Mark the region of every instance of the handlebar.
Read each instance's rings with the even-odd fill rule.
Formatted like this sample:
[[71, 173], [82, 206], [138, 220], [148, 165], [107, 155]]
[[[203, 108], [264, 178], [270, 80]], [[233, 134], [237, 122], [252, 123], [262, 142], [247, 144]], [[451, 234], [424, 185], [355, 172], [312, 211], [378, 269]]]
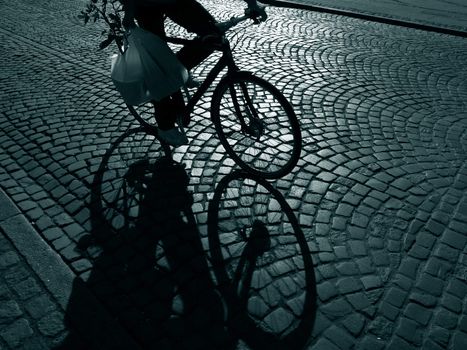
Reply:
[[[250, 17], [246, 15], [245, 15], [237, 17], [233, 17], [229, 20], [223, 22], [219, 22], [215, 24], [218, 29], [219, 29], [221, 34], [223, 35], [224, 34], [230, 29], [238, 24], [251, 18], [252, 17]], [[180, 38], [176, 37], [171, 37], [168, 36], [164, 37], [165, 40], [171, 43], [184, 45], [192, 41], [191, 39]], [[210, 37], [214, 37], [215, 36], [209, 34], [204, 37], [201, 38], [201, 40], [205, 40], [205, 39], [209, 40]]]

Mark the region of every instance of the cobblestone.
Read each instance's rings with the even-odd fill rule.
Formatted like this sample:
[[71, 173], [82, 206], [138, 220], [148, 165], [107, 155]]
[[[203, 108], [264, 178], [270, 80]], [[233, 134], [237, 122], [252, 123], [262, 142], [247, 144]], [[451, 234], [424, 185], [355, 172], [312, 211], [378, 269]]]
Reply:
[[[4, 262], [9, 261], [3, 267], [2, 274], [0, 274], [0, 347], [7, 349], [19, 348], [24, 349], [50, 349], [53, 341], [50, 337], [41, 336], [36, 326], [36, 320], [40, 317], [48, 315], [57, 308], [56, 304], [41, 285], [37, 282], [37, 277], [29, 268], [22, 257], [16, 252], [11, 243], [7, 241], [3, 234], [1, 227], [0, 230], [0, 252]], [[57, 323], [61, 323], [63, 328], [63, 311], [56, 311], [57, 319]]]
[[48, 314], [41, 318], [38, 322], [38, 328], [40, 332], [46, 336], [51, 337], [55, 336], [61, 333], [65, 328], [63, 322], [63, 315], [58, 312], [53, 312]]
[[443, 347], [447, 347], [448, 343], [449, 343], [450, 335], [449, 331], [443, 328], [438, 327], [434, 327], [436, 328], [433, 328], [429, 335], [430, 339], [431, 339]]
[[368, 336], [364, 338], [360, 345], [361, 345], [362, 349], [368, 350], [373, 349], [382, 349], [385, 347], [385, 343], [384, 341], [379, 339], [375, 339], [375, 337]]
[[446, 329], [452, 330], [452, 329], [456, 328], [457, 320], [457, 318], [453, 313], [446, 310], [440, 310], [435, 314], [434, 319], [434, 323], [437, 325]]
[[55, 304], [53, 303], [47, 295], [40, 295], [28, 301], [25, 305], [25, 307], [28, 312], [33, 318], [37, 319], [47, 314], [51, 311], [54, 311], [56, 308]]
[[394, 349], [408, 350], [413, 348], [413, 344], [410, 343], [401, 338], [397, 337], [394, 337], [393, 341], [392, 339], [388, 347], [388, 349], [391, 349], [396, 350]]
[[437, 299], [433, 296], [428, 294], [422, 293], [412, 293], [409, 299], [414, 301], [419, 304], [427, 307], [431, 307], [435, 306], [436, 302]]
[[0, 324], [6, 325], [10, 323], [17, 318], [17, 317], [22, 315], [22, 311], [20, 310], [18, 304], [15, 302], [10, 300], [8, 301], [2, 301], [0, 304]]
[[331, 326], [328, 330], [324, 332], [324, 336], [326, 336], [330, 341], [338, 346], [338, 348], [343, 349], [351, 349], [355, 344], [355, 339], [351, 336], [344, 330], [335, 326]]
[[431, 314], [430, 310], [422, 306], [418, 305], [414, 303], [410, 303], [406, 308], [404, 312], [404, 313], [407, 317], [416, 321], [422, 325], [426, 326], [430, 320]]
[[[257, 27], [246, 28], [238, 38], [236, 57], [240, 66], [272, 82], [292, 101], [300, 120], [304, 141], [302, 158], [293, 173], [272, 184], [282, 192], [299, 218], [310, 248], [318, 282], [318, 315], [308, 348], [368, 348], [372, 349], [437, 346], [442, 338], [432, 339], [430, 331], [431, 318], [457, 336], [447, 344], [454, 349], [466, 342], [458, 321], [466, 310], [459, 300], [465, 300], [466, 284], [461, 279], [464, 263], [461, 256], [466, 244], [465, 192], [466, 160], [465, 117], [465, 44], [463, 39], [426, 33], [309, 11], [271, 8], [268, 22]], [[2, 4], [1, 44], [4, 57], [1, 71], [0, 140], [5, 153], [0, 155], [0, 185], [16, 202], [40, 233], [74, 270], [94, 279], [99, 253], [76, 250], [76, 244], [85, 234], [95, 233], [96, 224], [89, 206], [93, 193], [92, 181], [114, 140], [137, 124], [127, 112], [108, 78], [108, 50], [96, 51], [99, 30], [92, 26], [81, 26], [75, 17], [84, 2], [79, 0], [65, 7], [54, 1], [18, 1], [15, 6]], [[188, 165], [195, 214], [199, 225], [207, 222], [207, 200], [211, 199], [215, 184], [235, 166], [218, 146], [209, 122], [200, 116], [210, 109], [208, 96], [195, 111], [193, 125], [188, 129], [191, 145], [174, 151], [174, 158]], [[65, 337], [49, 302], [31, 293], [21, 314], [44, 320], [39, 328], [30, 323], [33, 334], [29, 336], [24, 321], [17, 331], [25, 348], [35, 342], [38, 348], [50, 346], [35, 336]], [[131, 137], [115, 148], [104, 178], [110, 195], [127, 169], [147, 151], [142, 137]], [[34, 285], [20, 269], [9, 269], [18, 263], [14, 255], [0, 254], [0, 269], [9, 289], [20, 283]], [[202, 0], [218, 17], [228, 18], [241, 8], [238, 2]], [[276, 330], [295, 325], [300, 304], [293, 302], [294, 317], [287, 311], [268, 315]], [[393, 328], [383, 329], [381, 318], [394, 325], [416, 321], [428, 327], [399, 337]], [[279, 298], [286, 298], [292, 292], [279, 283]], [[200, 227], [205, 251], [209, 250], [207, 230]], [[55, 23], [48, 28], [38, 25], [36, 17]], [[384, 341], [368, 335], [369, 329], [385, 335]], [[153, 142], [150, 159], [158, 158], [157, 142]], [[296, 265], [281, 264], [283, 271], [296, 271]], [[205, 75], [204, 65], [195, 69], [194, 74]], [[18, 17], [33, 25], [18, 25]], [[116, 216], [111, 223], [118, 224], [121, 217]], [[106, 257], [115, 265], [116, 257]], [[322, 312], [333, 321], [332, 327]], [[26, 67], [26, 74], [17, 67]]]
[[455, 334], [454, 333], [452, 342], [453, 346], [453, 349], [462, 349], [466, 347], [467, 345], [467, 334], [463, 332], [460, 332]]
[[19, 346], [24, 340], [32, 335], [33, 331], [30, 326], [26, 319], [20, 319], [7, 326], [2, 330], [0, 331], [0, 335], [10, 347], [14, 348]]

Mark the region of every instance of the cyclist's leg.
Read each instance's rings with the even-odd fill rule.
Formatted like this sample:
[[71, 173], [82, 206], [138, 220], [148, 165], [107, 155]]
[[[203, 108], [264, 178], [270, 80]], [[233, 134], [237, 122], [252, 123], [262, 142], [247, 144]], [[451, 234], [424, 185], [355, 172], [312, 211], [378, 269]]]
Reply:
[[155, 112], [155, 116], [157, 123], [158, 127], [163, 130], [167, 130], [173, 128], [175, 125], [175, 116], [171, 113], [170, 109], [171, 101], [171, 97], [169, 96], [159, 101], [153, 101], [154, 108]]
[[153, 101], [154, 106], [155, 110], [155, 117], [157, 122], [160, 129], [165, 130], [171, 129], [175, 126], [176, 118], [178, 114], [183, 112], [184, 102], [182, 92], [179, 90], [173, 94], [164, 98], [159, 101]]
[[[161, 132], [159, 136], [163, 137], [165, 131], [171, 134], [170, 138], [176, 138], [173, 142], [169, 140], [165, 140], [174, 145], [186, 143], [186, 137], [178, 132], [175, 128], [175, 124], [178, 113], [183, 110], [184, 102], [182, 92], [177, 90], [177, 92], [158, 101], [153, 101], [156, 122]], [[159, 36], [165, 36], [164, 24], [165, 8], [164, 6], [139, 6], [135, 14], [135, 17], [140, 27], [153, 33]]]
[[[140, 7], [136, 12], [135, 17], [141, 27], [157, 35], [161, 36], [165, 36], [164, 23], [164, 16], [166, 15], [173, 21], [188, 30], [202, 36], [210, 34], [219, 34], [219, 31], [215, 25], [216, 21], [206, 9], [194, 0], [176, 0], [171, 4], [167, 5], [149, 6]], [[179, 110], [184, 107], [184, 100], [181, 90], [159, 101], [153, 101], [155, 112], [155, 117], [160, 130], [172, 132], [177, 140], [173, 143], [186, 143], [186, 136], [176, 131], [175, 124]], [[185, 45], [176, 55], [183, 65], [189, 70], [200, 63], [212, 53], [213, 49], [207, 48], [198, 42]], [[161, 138], [164, 133], [160, 133]]]
[[137, 6], [135, 13], [135, 17], [140, 27], [156, 35], [161, 36], [165, 36], [164, 23], [164, 15], [163, 8], [159, 6]]
[[[174, 22], [183, 27], [188, 31], [196, 34], [200, 36], [210, 35], [221, 35], [216, 25], [216, 21], [212, 15], [200, 4], [194, 0], [175, 0], [170, 4], [162, 6], [163, 12]], [[190, 42], [177, 52], [177, 56], [181, 63], [189, 70], [190, 70], [199, 64], [213, 52], [212, 48], [207, 47], [200, 42]], [[172, 112], [171, 116], [163, 120], [164, 116], [160, 117], [161, 121], [157, 121], [164, 129], [173, 126], [178, 113]], [[170, 102], [173, 106], [184, 106], [183, 94], [179, 91], [170, 97]]]
[[182, 95], [181, 91], [177, 91], [177, 92], [159, 101], [153, 101], [155, 113], [155, 118], [157, 122], [159, 130], [158, 133], [160, 139], [173, 146], [180, 146], [188, 143], [188, 140], [182, 129], [181, 131], [175, 124], [180, 113], [183, 113], [184, 105], [183, 95]]
[[[188, 31], [196, 34], [200, 36], [213, 35], [220, 35], [220, 31], [216, 26], [216, 21], [212, 15], [200, 4], [194, 0], [175, 0], [173, 4], [165, 6], [164, 10], [168, 17], [177, 24], [183, 27]], [[209, 56], [213, 52], [213, 48], [207, 47], [200, 42], [191, 42], [178, 51], [177, 56], [184, 66], [189, 70], [196, 66]]]
[[[188, 31], [201, 36], [212, 34], [216, 35], [220, 34], [213, 16], [200, 4], [194, 0], [173, 0], [170, 4], [147, 6], [138, 6], [135, 15], [136, 20], [142, 28], [160, 36], [165, 36], [164, 23], [164, 14], [177, 24], [183, 27]], [[184, 46], [177, 54], [177, 56], [184, 66], [189, 70], [200, 63], [212, 53], [213, 49], [206, 47], [199, 42], [194, 42]]]

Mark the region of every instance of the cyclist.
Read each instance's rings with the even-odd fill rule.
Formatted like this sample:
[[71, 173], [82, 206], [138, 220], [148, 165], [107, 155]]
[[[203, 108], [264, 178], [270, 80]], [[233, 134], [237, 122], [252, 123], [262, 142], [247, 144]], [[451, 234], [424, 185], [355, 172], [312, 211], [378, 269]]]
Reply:
[[[127, 28], [133, 27], [135, 18], [140, 27], [161, 37], [165, 37], [164, 20], [166, 16], [179, 25], [201, 37], [210, 36], [218, 37], [220, 32], [216, 25], [216, 21], [210, 13], [200, 4], [195, 0], [120, 0], [124, 6], [125, 14], [123, 25]], [[186, 137], [175, 125], [177, 117], [184, 105], [183, 94], [179, 91], [159, 101], [153, 101], [156, 119], [159, 129], [159, 135], [162, 140], [174, 146], [178, 146], [189, 143]], [[214, 48], [209, 48], [200, 41], [193, 41], [177, 52], [177, 57], [189, 71], [194, 67], [199, 64], [213, 52]], [[245, 0], [248, 6], [244, 13], [254, 19], [256, 23], [266, 20], [267, 16], [263, 5], [258, 4], [256, 0]], [[188, 84], [197, 84], [191, 77]]]

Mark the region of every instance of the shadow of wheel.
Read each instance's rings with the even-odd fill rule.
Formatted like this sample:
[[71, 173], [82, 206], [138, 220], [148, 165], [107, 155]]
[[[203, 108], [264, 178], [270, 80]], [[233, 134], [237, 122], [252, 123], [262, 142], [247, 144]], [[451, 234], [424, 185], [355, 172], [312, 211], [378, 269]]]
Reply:
[[151, 164], [162, 157], [170, 157], [171, 151], [168, 145], [161, 144], [155, 135], [148, 133], [148, 129], [144, 127], [137, 127], [127, 131], [114, 141], [104, 155], [92, 182], [90, 207], [92, 224], [94, 234], [90, 239], [101, 243], [122, 233], [127, 233], [131, 228], [132, 224], [137, 217], [141, 198], [137, 197], [145, 190], [134, 186], [137, 182], [131, 177], [137, 177], [141, 178], [145, 176], [144, 172], [150, 172]]
[[238, 337], [242, 339], [253, 349], [302, 349], [309, 339], [314, 324], [316, 299], [316, 286], [312, 260], [305, 237], [293, 212], [280, 192], [264, 179], [242, 171], [236, 171], [220, 180], [209, 206], [208, 229], [209, 247], [217, 286], [228, 306], [228, 328]]

